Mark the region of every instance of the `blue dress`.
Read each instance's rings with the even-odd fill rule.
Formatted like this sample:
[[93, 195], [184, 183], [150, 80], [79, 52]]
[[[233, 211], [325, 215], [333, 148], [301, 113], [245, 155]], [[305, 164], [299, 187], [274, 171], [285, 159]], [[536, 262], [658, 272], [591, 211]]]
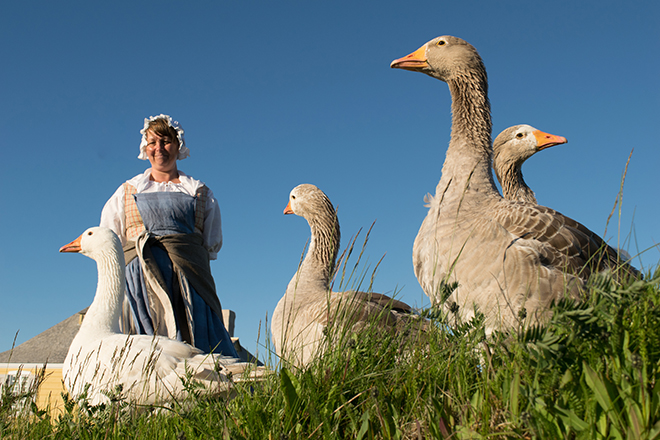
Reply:
[[[191, 285], [189, 299], [185, 301], [179, 290], [179, 283], [176, 279], [172, 261], [166, 250], [158, 246], [150, 246], [151, 253], [162, 276], [171, 305], [176, 322], [176, 339], [190, 343], [206, 353], [212, 352], [230, 356], [239, 357], [221, 318], [215, 313]], [[195, 209], [196, 197], [177, 192], [135, 193], [135, 201], [146, 231], [155, 236], [163, 236], [179, 234], [193, 234], [195, 225]], [[140, 258], [135, 258], [126, 265], [126, 282], [127, 298], [131, 310], [133, 331], [139, 334], [154, 335], [154, 318], [151, 308]], [[208, 252], [200, 244], [200, 252]]]

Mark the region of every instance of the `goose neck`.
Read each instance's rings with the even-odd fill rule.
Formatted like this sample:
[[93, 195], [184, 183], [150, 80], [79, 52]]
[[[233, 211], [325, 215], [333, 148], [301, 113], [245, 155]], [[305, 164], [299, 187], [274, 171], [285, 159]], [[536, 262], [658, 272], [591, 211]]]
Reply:
[[106, 254], [96, 259], [98, 271], [98, 280], [96, 293], [94, 299], [87, 312], [82, 326], [89, 328], [93, 328], [98, 332], [115, 333], [119, 333], [119, 318], [121, 307], [125, 292], [125, 271], [123, 253]]
[[473, 149], [475, 154], [480, 155], [489, 160], [492, 158], [492, 144], [491, 139], [492, 121], [488, 96], [488, 84], [484, 69], [483, 73], [475, 71], [471, 74], [460, 75], [448, 83], [452, 98], [452, 143], [456, 143], [457, 139], [464, 142], [463, 149]]
[[308, 250], [304, 259], [292, 282], [297, 286], [304, 286], [305, 290], [321, 291], [327, 292], [329, 288], [329, 281], [334, 268], [340, 241], [340, 236], [339, 225], [336, 214], [333, 212], [320, 218], [315, 217], [308, 220], [311, 232], [311, 236]]
[[492, 172], [492, 145], [491, 140], [492, 122], [488, 97], [488, 85], [485, 70], [478, 70], [469, 74], [459, 75], [448, 83], [452, 98], [452, 127], [451, 138], [442, 174], [445, 181], [453, 180], [462, 183], [453, 187], [463, 190], [467, 188], [488, 195], [499, 193], [495, 184]]
[[502, 191], [505, 198], [511, 200], [528, 201], [536, 204], [536, 199], [533, 191], [529, 188], [524, 180], [521, 168], [521, 164], [512, 164], [512, 165], [498, 171], [498, 178], [502, 187]]
[[327, 284], [333, 270], [338, 251], [340, 240], [339, 226], [336, 215], [332, 215], [331, 217], [324, 220], [315, 219], [309, 222], [310, 226], [311, 234], [310, 246], [306, 257], [305, 262], [320, 272]]

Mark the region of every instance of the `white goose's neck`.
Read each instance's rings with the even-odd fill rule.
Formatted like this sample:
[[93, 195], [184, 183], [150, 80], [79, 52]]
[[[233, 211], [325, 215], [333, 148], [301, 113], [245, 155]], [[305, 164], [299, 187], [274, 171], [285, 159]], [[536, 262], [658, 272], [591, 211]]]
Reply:
[[85, 315], [84, 321], [81, 326], [81, 333], [85, 328], [85, 331], [101, 334], [119, 333], [119, 321], [122, 303], [125, 293], [125, 269], [123, 252], [120, 250], [106, 253], [99, 257], [95, 258], [98, 270], [98, 279], [97, 290], [93, 301]]
[[491, 136], [492, 124], [488, 94], [488, 87], [486, 74], [485, 70], [460, 75], [448, 82], [452, 98], [452, 129], [451, 138], [442, 172], [442, 177], [437, 189], [438, 193], [453, 193], [462, 198], [466, 191], [475, 196], [488, 196], [499, 195], [493, 176], [491, 165], [492, 159], [492, 149]]

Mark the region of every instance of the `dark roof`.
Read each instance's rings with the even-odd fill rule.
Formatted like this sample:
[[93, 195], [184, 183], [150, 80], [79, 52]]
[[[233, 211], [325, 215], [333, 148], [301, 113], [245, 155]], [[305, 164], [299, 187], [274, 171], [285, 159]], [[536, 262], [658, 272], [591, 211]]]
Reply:
[[0, 353], [0, 363], [43, 363], [47, 362], [52, 363], [63, 363], [66, 357], [70, 344], [77, 333], [87, 308], [75, 314], [41, 333], [34, 337], [10, 350]]

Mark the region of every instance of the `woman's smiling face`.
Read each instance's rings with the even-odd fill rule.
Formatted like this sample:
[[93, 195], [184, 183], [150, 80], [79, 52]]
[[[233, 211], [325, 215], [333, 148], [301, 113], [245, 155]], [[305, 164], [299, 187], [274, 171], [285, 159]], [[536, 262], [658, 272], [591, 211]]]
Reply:
[[148, 158], [153, 168], [158, 171], [165, 172], [175, 169], [179, 150], [178, 139], [173, 139], [169, 136], [161, 136], [155, 133], [151, 130], [148, 130], [146, 134], [147, 145], [146, 146], [146, 151]]

